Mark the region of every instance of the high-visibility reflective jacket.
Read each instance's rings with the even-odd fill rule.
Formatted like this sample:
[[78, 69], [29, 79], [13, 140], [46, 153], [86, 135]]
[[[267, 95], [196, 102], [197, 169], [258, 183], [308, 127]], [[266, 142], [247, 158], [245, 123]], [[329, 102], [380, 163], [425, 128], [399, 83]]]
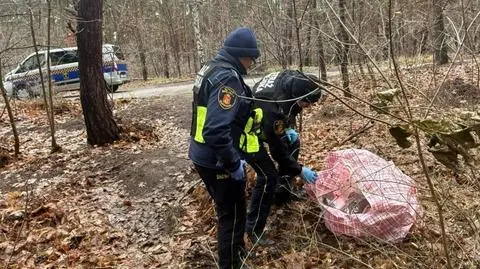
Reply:
[[240, 166], [241, 153], [251, 153], [259, 151], [259, 144], [257, 133], [260, 129], [260, 125], [262, 114], [260, 110], [253, 111], [252, 101], [240, 97], [252, 97], [251, 89], [244, 83], [242, 75], [246, 74], [246, 70], [238, 61], [223, 50], [221, 50], [214, 60], [204, 65], [197, 76], [193, 91], [191, 138], [189, 152], [190, 159], [195, 163], [204, 167], [215, 169], [224, 169], [232, 172]]

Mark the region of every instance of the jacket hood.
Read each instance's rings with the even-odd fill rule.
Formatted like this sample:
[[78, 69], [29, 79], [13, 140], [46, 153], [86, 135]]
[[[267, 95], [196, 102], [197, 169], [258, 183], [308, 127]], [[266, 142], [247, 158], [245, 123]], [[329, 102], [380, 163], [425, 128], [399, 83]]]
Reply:
[[[299, 100], [303, 101], [313, 103], [317, 102], [321, 96], [321, 92], [318, 85], [319, 81], [317, 77], [313, 75], [307, 74], [303, 75], [299, 73], [297, 76], [293, 77], [293, 81], [291, 87], [291, 93], [293, 98], [297, 98], [306, 95], [307, 96]], [[311, 92], [316, 91], [313, 93]]]
[[221, 48], [218, 53], [215, 57], [214, 59], [218, 61], [226, 62], [231, 64], [241, 75], [245, 75], [247, 74], [247, 70], [245, 68], [240, 62], [239, 60], [230, 54], [223, 48]]
[[[291, 70], [287, 70], [284, 75], [282, 79], [282, 86], [283, 92], [278, 93], [282, 95], [276, 98], [278, 99], [285, 100], [298, 98], [302, 96], [307, 95], [307, 96], [301, 99], [288, 102], [281, 103], [280, 105], [285, 113], [291, 116], [295, 116], [303, 110], [297, 103], [297, 101], [303, 101], [313, 103], [317, 102], [321, 96], [321, 91], [316, 89], [319, 87], [315, 82], [319, 82], [317, 77], [313, 75], [307, 74], [302, 74], [297, 71]], [[308, 95], [307, 94], [316, 90], [316, 92]]]

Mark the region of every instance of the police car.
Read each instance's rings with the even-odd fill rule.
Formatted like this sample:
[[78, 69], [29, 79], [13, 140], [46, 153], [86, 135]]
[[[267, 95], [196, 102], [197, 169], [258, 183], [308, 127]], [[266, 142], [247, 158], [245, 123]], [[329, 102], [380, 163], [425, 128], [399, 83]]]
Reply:
[[[47, 72], [47, 50], [42, 50], [38, 52], [38, 58], [36, 53], [32, 53], [27, 57], [13, 70], [6, 74], [5, 79], [5, 87], [8, 93], [16, 97], [24, 96], [31, 97], [40, 95], [41, 91], [41, 79], [39, 67], [41, 67], [45, 85], [49, 82], [46, 80]], [[80, 88], [77, 47], [50, 49], [51, 79], [55, 91], [75, 90]], [[122, 54], [118, 46], [109, 44], [102, 45], [103, 63], [103, 74], [107, 90], [113, 92], [117, 91], [120, 85], [129, 81], [128, 70]]]

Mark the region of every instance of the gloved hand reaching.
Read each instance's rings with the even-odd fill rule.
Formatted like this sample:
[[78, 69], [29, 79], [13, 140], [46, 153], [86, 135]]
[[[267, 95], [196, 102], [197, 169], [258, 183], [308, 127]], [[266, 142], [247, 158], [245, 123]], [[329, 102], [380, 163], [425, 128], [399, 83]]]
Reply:
[[240, 165], [235, 171], [231, 173], [231, 175], [234, 180], [240, 181], [244, 181], [246, 180], [245, 171], [247, 162], [243, 160], [240, 160]]
[[291, 144], [295, 143], [298, 139], [298, 135], [299, 136], [297, 132], [293, 129], [290, 128], [286, 130], [285, 133], [290, 144]]
[[309, 168], [304, 166], [303, 168], [302, 166], [302, 170], [300, 175], [302, 179], [306, 181], [306, 182], [311, 184], [315, 182], [317, 178], [317, 176], [316, 172], [315, 172]]

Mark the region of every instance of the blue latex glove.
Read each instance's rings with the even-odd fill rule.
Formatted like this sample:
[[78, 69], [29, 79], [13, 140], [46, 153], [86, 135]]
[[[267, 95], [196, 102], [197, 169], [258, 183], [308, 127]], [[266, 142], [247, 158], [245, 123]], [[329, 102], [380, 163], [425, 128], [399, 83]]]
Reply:
[[302, 167], [302, 171], [300, 175], [302, 179], [306, 181], [307, 183], [311, 183], [310, 184], [315, 182], [317, 178], [317, 176], [316, 172], [315, 172], [309, 168], [305, 167]]
[[291, 144], [295, 143], [298, 139], [298, 135], [299, 136], [297, 132], [293, 129], [287, 129], [285, 132], [288, 140], [290, 144]]
[[247, 162], [243, 160], [240, 160], [240, 165], [235, 171], [231, 173], [231, 175], [234, 180], [240, 181], [244, 181], [246, 180], [245, 171]]

